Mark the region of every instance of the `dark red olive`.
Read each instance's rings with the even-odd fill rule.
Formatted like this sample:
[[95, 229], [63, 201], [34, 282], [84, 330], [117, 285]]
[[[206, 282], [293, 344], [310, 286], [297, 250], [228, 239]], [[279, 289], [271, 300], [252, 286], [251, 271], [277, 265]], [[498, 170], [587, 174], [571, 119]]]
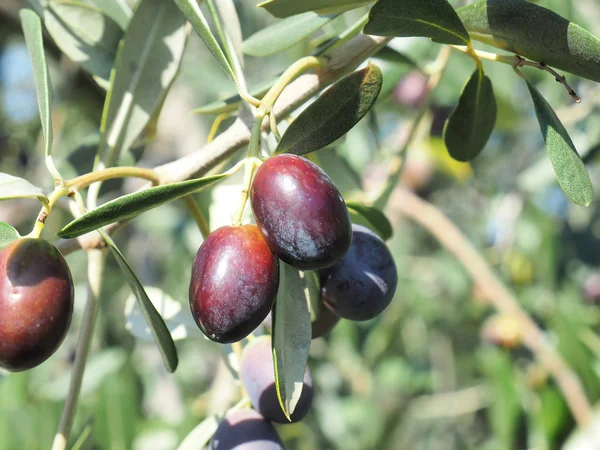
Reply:
[[392, 255], [382, 239], [366, 227], [358, 225], [353, 225], [353, 241], [350, 249], [342, 259], [328, 270], [327, 274], [322, 284], [323, 301], [330, 310], [340, 317], [352, 320], [359, 321], [372, 319], [382, 312], [390, 303], [394, 295], [397, 284], [397, 270]]
[[255, 174], [250, 193], [252, 207], [257, 224], [274, 253], [285, 262], [297, 268], [305, 270], [315, 270], [331, 265], [341, 258], [349, 248], [352, 238], [350, 217], [344, 201], [336, 187], [326, 173], [313, 163], [302, 157], [289, 154], [282, 154], [270, 158], [261, 165]]
[[[284, 414], [278, 400], [274, 375], [273, 356], [271, 346], [271, 338], [267, 335], [253, 340], [244, 349], [240, 367], [240, 378], [253, 406], [268, 420], [278, 423], [290, 423]], [[312, 406], [313, 394], [313, 383], [308, 366], [305, 371], [301, 396], [291, 417], [293, 423], [299, 421], [306, 416]]]
[[12, 242], [0, 251], [0, 367], [10, 371], [21, 371], [33, 368], [45, 361], [56, 351], [64, 339], [69, 328], [73, 311], [74, 293], [72, 277], [67, 263], [59, 251], [49, 242], [41, 239], [23, 238]]
[[283, 445], [273, 425], [262, 417], [259, 413], [251, 409], [244, 409], [228, 413], [220, 424], [212, 438], [209, 446], [209, 450], [284, 450]]
[[210, 234], [198, 250], [192, 269], [189, 297], [192, 314], [200, 329], [212, 340], [222, 343], [236, 342], [244, 338], [257, 328], [271, 310], [277, 293], [279, 282], [278, 259], [271, 251], [257, 227], [253, 225], [221, 227]]

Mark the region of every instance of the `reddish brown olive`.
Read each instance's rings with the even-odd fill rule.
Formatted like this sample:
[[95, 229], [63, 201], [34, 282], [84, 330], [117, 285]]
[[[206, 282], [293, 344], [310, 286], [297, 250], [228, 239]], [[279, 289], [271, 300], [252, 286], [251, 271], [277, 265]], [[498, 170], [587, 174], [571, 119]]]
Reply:
[[24, 238], [12, 242], [0, 251], [0, 367], [10, 371], [21, 371], [30, 369], [42, 363], [56, 351], [66, 336], [72, 317], [74, 294], [72, 277], [66, 261], [58, 250], [50, 243], [41, 239]]
[[289, 154], [281, 154], [268, 159], [260, 166], [255, 175], [250, 192], [252, 208], [257, 224], [274, 253], [286, 263], [303, 270], [316, 270], [332, 265], [342, 257], [349, 249], [352, 237], [351, 222], [344, 200], [328, 175], [315, 164], [302, 157]]
[[239, 341], [256, 329], [265, 318], [271, 309], [275, 300], [279, 283], [278, 259], [272, 252], [258, 229], [255, 225], [221, 227], [210, 234], [199, 249], [192, 267], [192, 274], [189, 292], [190, 308], [197, 324], [207, 337], [214, 341], [222, 343], [230, 343]]

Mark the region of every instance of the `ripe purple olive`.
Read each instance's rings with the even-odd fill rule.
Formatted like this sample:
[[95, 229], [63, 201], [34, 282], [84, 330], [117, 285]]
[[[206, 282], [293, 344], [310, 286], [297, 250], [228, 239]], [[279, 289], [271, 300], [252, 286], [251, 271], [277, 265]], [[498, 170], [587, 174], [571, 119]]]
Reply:
[[[284, 414], [279, 403], [276, 390], [274, 374], [273, 356], [271, 346], [271, 337], [263, 336], [252, 341], [244, 349], [240, 367], [240, 378], [254, 408], [258, 410], [265, 419], [278, 423], [290, 423]], [[313, 394], [313, 383], [308, 366], [304, 374], [302, 394], [291, 417], [293, 423], [299, 421], [306, 416], [312, 406]]]
[[13, 241], [0, 251], [0, 367], [13, 372], [27, 370], [37, 366], [49, 358], [58, 348], [64, 339], [69, 328], [73, 311], [74, 293], [72, 277], [68, 265], [59, 251], [50, 242], [40, 239], [24, 238]]
[[282, 154], [270, 158], [261, 165], [255, 174], [250, 193], [252, 207], [257, 224], [273, 252], [281, 259], [294, 267], [305, 270], [314, 270], [330, 266], [342, 257], [350, 247], [352, 235], [350, 217], [344, 201], [336, 187], [326, 173], [313, 163], [302, 157], [289, 154]]
[[209, 450], [284, 450], [283, 445], [275, 429], [272, 424], [264, 419], [256, 410], [244, 409], [228, 413], [218, 427], [209, 445]]
[[191, 312], [198, 326], [210, 340], [222, 343], [236, 342], [246, 337], [259, 326], [272, 308], [279, 285], [278, 259], [271, 251], [257, 227], [253, 225], [221, 227], [210, 234], [199, 249], [192, 267], [192, 273], [189, 294]]
[[342, 259], [328, 270], [322, 285], [323, 301], [330, 310], [340, 317], [356, 321], [369, 320], [380, 314], [390, 303], [394, 295], [397, 284], [397, 270], [392, 255], [382, 239], [366, 227], [358, 225], [353, 225], [353, 235], [351, 248]]

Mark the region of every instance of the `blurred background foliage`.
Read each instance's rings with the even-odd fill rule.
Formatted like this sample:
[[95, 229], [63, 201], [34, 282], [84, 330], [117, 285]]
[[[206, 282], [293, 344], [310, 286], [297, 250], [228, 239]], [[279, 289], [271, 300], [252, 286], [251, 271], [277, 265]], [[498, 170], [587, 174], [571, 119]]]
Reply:
[[[277, 427], [288, 449], [547, 450], [563, 448], [576, 427], [562, 397], [543, 367], [519, 343], [519, 333], [509, 317], [498, 317], [481, 299], [463, 267], [424, 230], [402, 218], [393, 195], [386, 209], [396, 234], [388, 243], [396, 259], [400, 278], [395, 300], [380, 318], [364, 323], [341, 322], [328, 337], [313, 341], [309, 362], [317, 391], [312, 411], [302, 423]], [[454, 221], [493, 266], [580, 377], [592, 403], [600, 399], [600, 223], [597, 202], [585, 209], [568, 202], [555, 182], [525, 85], [506, 65], [483, 62], [493, 83], [499, 107], [498, 124], [484, 152], [470, 166], [449, 159], [440, 136], [443, 125], [474, 65], [467, 55], [454, 53], [419, 133], [418, 143], [410, 150], [401, 185], [432, 201]], [[229, 349], [192, 334], [178, 343], [181, 364], [175, 375], [167, 375], [154, 344], [135, 339], [126, 329], [125, 304], [130, 292], [113, 260], [109, 258], [101, 301], [101, 314], [87, 370], [72, 440], [74, 448], [171, 450], [207, 415], [225, 410], [240, 387], [222, 362]], [[419, 102], [418, 94], [422, 79], [403, 53], [424, 70], [440, 49], [427, 39], [396, 39], [374, 59], [384, 71], [384, 90], [374, 110], [342, 140], [315, 155], [346, 196], [377, 190]], [[77, 284], [76, 313], [66, 342], [49, 361], [28, 373], [0, 374], [0, 449], [49, 449], [66, 395], [85, 291], [85, 256], [80, 252], [67, 256]], [[33, 180], [48, 191], [53, 183], [44, 166], [41, 136], [31, 66], [16, 13], [22, 3], [4, 0], [0, 6], [0, 171]], [[189, 114], [192, 109], [233, 93], [233, 86], [198, 38], [192, 33], [180, 75], [164, 106], [155, 139], [129, 156], [147, 168], [168, 161], [203, 146], [214, 118]], [[176, 202], [142, 215], [116, 237], [144, 285], [160, 287], [187, 310], [190, 265], [202, 238], [182, 203]], [[90, 170], [101, 114], [104, 94], [47, 39], [47, 50], [54, 88], [55, 159], [65, 176]], [[600, 87], [594, 82], [568, 77], [583, 101], [577, 106], [549, 74], [526, 68], [525, 72], [557, 111], [583, 157], [596, 187], [600, 179], [597, 154], [600, 149]], [[309, 40], [277, 55], [261, 58], [247, 57], [245, 71], [250, 87], [271, 80], [329, 33], [338, 33], [365, 13], [360, 10], [343, 14]], [[232, 178], [196, 196], [214, 228], [229, 222], [242, 179]], [[541, 4], [600, 35], [600, 5], [593, 0], [539, 0]], [[0, 203], [0, 221], [9, 222], [23, 234], [30, 230], [40, 205], [32, 199]], [[256, 0], [235, 1], [245, 38], [276, 20], [256, 7]], [[135, 181], [105, 183], [103, 201], [135, 188]], [[43, 236], [51, 240], [69, 216], [63, 211], [50, 219]], [[578, 450], [600, 448], [571, 446]]]

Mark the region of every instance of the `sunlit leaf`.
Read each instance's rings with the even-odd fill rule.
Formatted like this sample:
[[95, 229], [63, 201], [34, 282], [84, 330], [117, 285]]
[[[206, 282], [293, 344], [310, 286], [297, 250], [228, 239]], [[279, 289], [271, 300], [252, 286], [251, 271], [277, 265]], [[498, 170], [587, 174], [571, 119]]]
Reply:
[[243, 46], [244, 53], [254, 56], [266, 56], [286, 49], [300, 42], [325, 25], [337, 16], [324, 16], [318, 15], [312, 12], [308, 12], [297, 16], [287, 18], [277, 22], [269, 27], [264, 28], [252, 35], [244, 41]]
[[41, 189], [35, 186], [28, 181], [24, 179], [10, 175], [10, 174], [0, 172], [0, 200], [20, 198], [37, 198], [44, 203], [48, 203], [48, 198], [43, 193]]
[[189, 433], [176, 449], [179, 450], [196, 450], [204, 448], [209, 442], [219, 426], [220, 421], [218, 416], [213, 415], [206, 418]]
[[457, 10], [458, 14], [472, 38], [488, 44], [545, 64], [549, 66], [600, 82], [600, 39], [581, 27], [571, 22], [548, 9], [532, 3], [519, 0], [478, 0]]
[[547, 152], [562, 190], [574, 202], [580, 205], [587, 206], [592, 200], [593, 195], [591, 179], [568, 133], [552, 108], [536, 88], [528, 81], [527, 86], [533, 101], [538, 120], [545, 143]]
[[73, 238], [97, 229], [107, 224], [133, 217], [168, 202], [173, 201], [200, 190], [225, 177], [226, 175], [222, 174], [155, 187], [123, 196], [106, 203], [95, 209], [90, 211], [69, 223], [57, 234], [60, 238]]
[[491, 82], [482, 69], [476, 69], [463, 88], [457, 106], [450, 116], [444, 129], [444, 141], [450, 155], [458, 161], [465, 162], [473, 160], [485, 147], [494, 128], [497, 114], [497, 107]]
[[361, 7], [373, 2], [373, 0], [305, 0], [300, 1], [296, 0], [266, 0], [256, 6], [264, 8], [275, 17], [283, 18], [311, 11], [323, 15], [339, 14], [343, 12]]
[[282, 262], [280, 262], [280, 284], [276, 302], [273, 311], [273, 357], [275, 372], [275, 381], [278, 398], [283, 411], [288, 420], [293, 413], [301, 395], [304, 381], [304, 375], [311, 339], [311, 318], [308, 305], [309, 301], [308, 286], [314, 287], [314, 283], [307, 283], [307, 278], [304, 273]]
[[52, 152], [52, 144], [53, 138], [51, 113], [53, 93], [44, 51], [41, 22], [39, 18], [32, 10], [26, 9], [20, 10], [20, 16], [26, 42], [32, 63], [35, 82], [37, 99], [44, 138], [45, 155], [48, 159]]
[[68, 1], [58, 0], [41, 3], [37, 0], [28, 0], [33, 4], [37, 4], [36, 9], [40, 15], [48, 32], [56, 44], [65, 55], [93, 75], [98, 84], [105, 89], [108, 88], [111, 70], [120, 40], [123, 35], [121, 27], [99, 9], [83, 2], [72, 0]]
[[4, 222], [0, 222], [0, 250], [13, 241], [19, 238], [19, 234], [16, 229], [15, 229], [10, 225]]
[[113, 159], [109, 165], [115, 162], [123, 152], [129, 149], [151, 118], [154, 111], [161, 105], [165, 94], [178, 72], [186, 42], [185, 19], [176, 6], [171, 1], [153, 0], [141, 0], [136, 9], [118, 50], [110, 83], [110, 91], [104, 109], [101, 128], [102, 134], [101, 152], [109, 152]]
[[364, 33], [374, 35], [400, 37], [422, 36], [431, 38], [434, 42], [459, 45], [468, 45], [470, 41], [469, 35], [455, 11], [447, 0], [379, 0], [370, 11], [369, 20], [364, 29]]
[[144, 316], [154, 338], [154, 340], [160, 352], [167, 371], [172, 372], [176, 370], [178, 363], [177, 351], [174, 343], [168, 328], [146, 293], [142, 285], [123, 255], [117, 247], [111, 237], [102, 230], [98, 230], [102, 236], [116, 260], [137, 300], [141, 311]]
[[132, 15], [131, 9], [125, 0], [92, 0], [95, 6], [104, 12], [109, 17], [113, 20], [120, 26], [122, 30], [126, 30]]
[[346, 201], [346, 206], [367, 220], [371, 227], [382, 239], [387, 240], [391, 238], [393, 234], [393, 229], [391, 224], [383, 212], [376, 208], [368, 206], [359, 202], [353, 201]]
[[201, 38], [207, 48], [230, 78], [236, 83], [236, 77], [234, 71], [210, 29], [206, 20], [196, 0], [174, 0], [192, 26], [197, 35]]
[[382, 77], [381, 70], [374, 64], [370, 63], [366, 68], [353, 72], [340, 80], [328, 89], [314, 102], [299, 115], [286, 130], [279, 143], [276, 150], [277, 153], [290, 153], [301, 155], [323, 148], [338, 139], [346, 133], [364, 117], [374, 104], [379, 94], [382, 83]]
[[215, 5], [222, 20], [221, 21], [225, 34], [230, 40], [230, 45], [234, 51], [242, 68], [244, 64], [243, 42], [241, 26], [237, 12], [233, 0], [215, 0]]

